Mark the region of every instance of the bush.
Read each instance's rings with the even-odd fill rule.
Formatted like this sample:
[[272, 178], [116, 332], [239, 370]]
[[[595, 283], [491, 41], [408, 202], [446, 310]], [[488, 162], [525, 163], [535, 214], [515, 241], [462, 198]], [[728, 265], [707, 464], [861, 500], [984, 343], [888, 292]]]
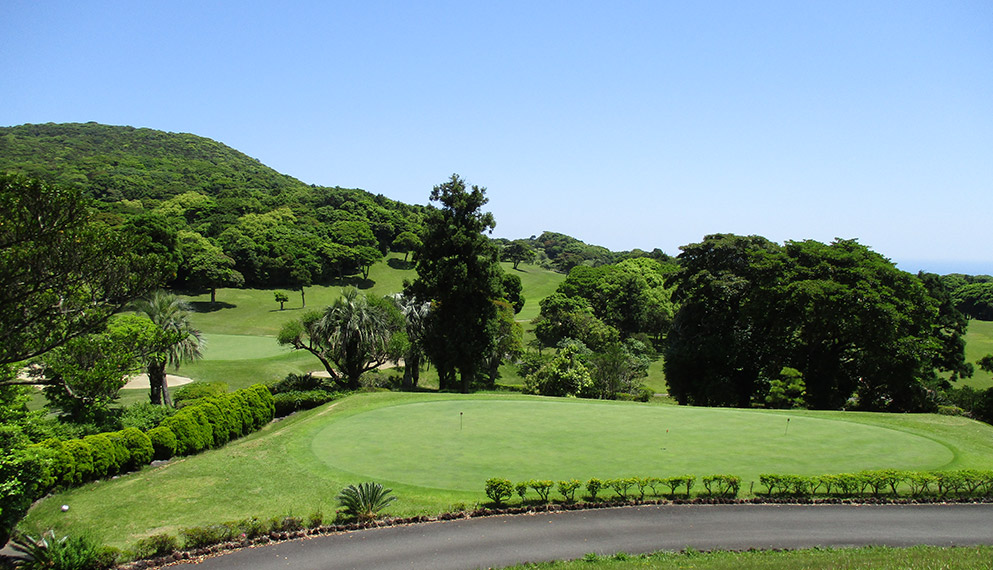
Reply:
[[736, 497], [739, 491], [741, 481], [740, 477], [732, 475], [723, 474], [704, 477], [702, 481], [708, 495], [726, 498], [732, 498]]
[[578, 480], [573, 479], [568, 481], [559, 481], [557, 486], [558, 492], [562, 495], [566, 502], [572, 503], [575, 499], [575, 494], [580, 487], [582, 487], [582, 483]]
[[114, 446], [104, 434], [85, 436], [82, 441], [89, 445], [92, 452], [92, 470], [91, 477], [94, 479], [100, 479], [116, 473], [118, 468], [116, 455], [114, 451]]
[[176, 453], [178, 442], [174, 432], [169, 428], [165, 426], [159, 426], [148, 431], [147, 435], [153, 447], [153, 458], [159, 460], [167, 460], [173, 457]]
[[532, 480], [527, 484], [530, 488], [534, 489], [539, 496], [540, 501], [543, 503], [549, 503], [549, 495], [555, 484], [552, 480]]
[[212, 435], [205, 433], [203, 428], [194, 415], [188, 412], [196, 409], [192, 407], [183, 410], [175, 415], [163, 421], [161, 427], [165, 427], [172, 431], [176, 439], [175, 454], [180, 456], [195, 453], [208, 447], [212, 439]]
[[605, 485], [613, 490], [618, 497], [622, 499], [627, 499], [627, 492], [636, 482], [636, 478], [613, 478], [615, 479], [610, 479], [604, 482]]
[[183, 546], [187, 549], [193, 549], [202, 548], [225, 542], [232, 540], [234, 534], [231, 526], [224, 524], [217, 524], [200, 527], [196, 527], [184, 528], [179, 531], [183, 539]]
[[669, 488], [670, 492], [668, 496], [675, 497], [679, 488], [685, 487], [686, 491], [685, 493], [688, 498], [690, 493], [690, 492], [695, 483], [696, 476], [691, 475], [686, 475], [682, 476], [677, 476], [660, 479], [659, 483]]
[[166, 406], [156, 405], [146, 402], [142, 402], [130, 406], [125, 409], [120, 419], [121, 426], [125, 428], [133, 427], [146, 432], [157, 426], [166, 418], [174, 415], [175, 409]]
[[330, 392], [322, 390], [312, 390], [310, 391], [297, 391], [281, 392], [274, 395], [275, 417], [283, 417], [289, 415], [295, 412], [314, 408], [344, 396], [339, 392]]
[[524, 481], [516, 483], [514, 487], [515, 492], [519, 497], [523, 505], [526, 501], [526, 497], [529, 486], [530, 481]]
[[137, 559], [149, 559], [168, 555], [178, 550], [179, 546], [178, 539], [174, 536], [167, 534], [157, 534], [138, 540], [134, 545], [131, 551], [132, 558]]
[[58, 570], [99, 570], [111, 567], [116, 561], [116, 557], [108, 556], [101, 547], [83, 535], [67, 536], [57, 540], [53, 531], [48, 531], [38, 538], [22, 535], [15, 537], [12, 547], [22, 558], [17, 567], [27, 570], [45, 569]]
[[489, 478], [485, 484], [485, 491], [487, 496], [498, 506], [502, 504], [504, 500], [509, 499], [513, 494], [513, 485], [509, 480], [500, 478]]
[[587, 481], [586, 485], [586, 489], [589, 497], [591, 501], [596, 501], [598, 495], [603, 486], [603, 482], [597, 478], [592, 478]]
[[326, 391], [332, 391], [335, 385], [327, 378], [315, 376], [311, 373], [299, 374], [290, 373], [283, 379], [266, 385], [274, 396], [282, 393], [293, 392]]
[[90, 445], [82, 440], [75, 439], [64, 442], [64, 449], [73, 459], [74, 468], [73, 473], [73, 478], [70, 484], [77, 485], [90, 480], [94, 472], [93, 450]]
[[397, 499], [395, 495], [391, 495], [393, 489], [384, 489], [381, 484], [370, 481], [354, 485], [350, 485], [342, 490], [337, 498], [343, 508], [343, 512], [347, 515], [355, 518], [361, 522], [375, 520], [381, 510]]
[[226, 394], [229, 390], [227, 384], [220, 382], [194, 382], [180, 387], [173, 393], [172, 398], [174, 405], [178, 408], [182, 408], [188, 406], [196, 400], [220, 396]]
[[129, 456], [127, 462], [122, 466], [122, 470], [127, 471], [135, 470], [149, 464], [152, 460], [155, 454], [154, 446], [149, 436], [137, 429], [133, 428], [126, 428], [117, 433], [120, 443], [128, 450]]

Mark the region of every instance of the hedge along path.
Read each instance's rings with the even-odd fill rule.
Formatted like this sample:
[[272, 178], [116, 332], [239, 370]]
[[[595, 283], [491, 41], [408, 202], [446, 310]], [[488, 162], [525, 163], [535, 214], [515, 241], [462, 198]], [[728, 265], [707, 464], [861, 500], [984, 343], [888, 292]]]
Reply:
[[[490, 477], [504, 477], [515, 481], [535, 478], [557, 480], [693, 474], [732, 473], [756, 482], [760, 473], [770, 472], [814, 475], [871, 469], [939, 470], [954, 463], [955, 451], [939, 441], [909, 432], [826, 417], [794, 416], [748, 410], [634, 405], [584, 400], [545, 399], [541, 400], [476, 400], [421, 402], [380, 408], [334, 422], [318, 433], [313, 442], [314, 453], [331, 467], [372, 479], [453, 490], [479, 490]], [[354, 446], [359, 439], [370, 443]]]
[[[246, 519], [291, 515], [305, 517], [319, 509], [330, 519], [338, 507], [334, 498], [344, 486], [372, 479], [392, 488], [399, 499], [387, 509], [392, 516], [433, 515], [450, 510], [453, 505], [488, 501], [483, 490], [485, 479], [496, 476], [521, 479], [553, 478], [530, 466], [555, 449], [541, 441], [568, 441], [572, 451], [566, 462], [580, 461], [595, 449], [610, 454], [609, 446], [593, 441], [552, 440], [544, 423], [539, 431], [519, 429], [510, 424], [524, 422], [524, 415], [543, 414], [545, 409], [573, 410], [592, 425], [620, 424], [627, 439], [653, 442], [656, 461], [642, 472], [632, 463], [616, 476], [676, 476], [663, 465], [657, 430], [672, 429], [640, 421], [641, 416], [681, 410], [680, 425], [707, 424], [740, 414], [768, 423], [769, 430], [752, 435], [751, 446], [771, 445], [802, 433], [807, 418], [833, 420], [826, 423], [858, 428], [863, 422], [878, 439], [894, 442], [891, 436], [910, 435], [909, 443], [930, 442], [945, 451], [918, 468], [989, 468], [989, 458], [993, 456], [993, 427], [961, 418], [925, 415], [851, 414], [836, 412], [773, 412], [684, 408], [633, 403], [550, 399], [519, 395], [485, 395], [374, 393], [357, 395], [272, 423], [259, 431], [220, 448], [120, 477], [52, 495], [36, 504], [21, 527], [31, 531], [53, 528], [60, 534], [85, 531], [106, 544], [123, 548], [143, 537], [162, 532], [177, 535], [180, 528]], [[427, 471], [439, 479], [452, 469], [443, 459], [423, 457], [419, 448], [404, 448], [392, 440], [432, 447], [439, 430], [458, 430], [458, 411], [463, 411], [464, 433], [472, 431], [477, 412], [488, 404], [504, 409], [500, 424], [482, 436], [479, 449], [461, 448], [462, 456], [495, 456], [510, 447], [510, 464], [490, 472], [469, 491], [442, 488], [437, 482], [422, 486], [381, 478], [387, 471], [354, 472], [340, 467], [334, 455], [353, 447], [377, 461], [395, 465], [389, 455], [404, 455], [411, 469]], [[338, 430], [367, 415], [385, 424], [372, 434], [356, 434]], [[449, 403], [455, 408], [434, 408], [437, 418], [425, 417], [422, 425], [405, 423], [417, 420], [404, 409], [431, 403]], [[747, 475], [708, 463], [710, 456], [698, 455], [695, 467], [682, 470], [700, 476], [723, 472]], [[827, 447], [852, 447], [852, 443], [838, 438], [849, 433], [841, 431], [822, 440]], [[863, 458], [858, 470], [871, 467], [880, 457], [854, 451]], [[609, 477], [615, 466], [599, 464], [590, 476]], [[752, 460], [755, 474], [781, 470], [777, 467]], [[810, 466], [816, 475], [841, 470], [817, 462]], [[734, 447], [719, 448], [722, 457], [741, 455]], [[813, 461], [821, 449], [805, 449], [801, 455]], [[542, 404], [536, 408], [507, 406], [516, 402]], [[513, 477], [506, 469], [515, 465], [525, 474]], [[786, 417], [791, 418], [788, 436], [782, 436]], [[896, 450], [892, 442], [882, 454], [883, 458]], [[395, 478], [402, 475], [395, 466], [387, 469]], [[955, 457], [948, 466], [934, 465], [950, 457]], [[58, 509], [63, 503], [72, 507], [64, 514]], [[914, 468], [909, 465], [888, 465], [895, 468]], [[586, 407], [595, 414], [580, 413]]]

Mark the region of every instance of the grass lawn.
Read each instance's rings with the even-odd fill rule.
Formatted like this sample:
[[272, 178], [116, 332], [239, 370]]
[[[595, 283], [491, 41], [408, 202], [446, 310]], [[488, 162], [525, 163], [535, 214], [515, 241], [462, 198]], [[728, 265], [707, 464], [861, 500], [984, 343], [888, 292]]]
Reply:
[[[344, 485], [375, 479], [393, 488], [400, 499], [388, 509], [394, 515], [435, 514], [459, 504], [485, 503], [484, 480], [495, 475], [512, 479], [632, 476], [733, 473], [746, 478], [742, 489], [747, 493], [749, 480], [764, 472], [830, 473], [845, 470], [889, 467], [915, 469], [987, 468], [993, 449], [993, 427], [956, 417], [825, 412], [778, 412], [678, 407], [631, 403], [548, 399], [507, 394], [487, 395], [364, 393], [273, 423], [257, 433], [218, 449], [132, 474], [50, 496], [34, 507], [21, 527], [29, 530], [54, 528], [61, 533], [84, 530], [110, 545], [122, 546], [146, 535], [163, 532], [176, 533], [180, 528], [259, 516], [306, 515], [319, 509], [330, 516], [337, 506], [333, 498]], [[66, 514], [58, 509], [63, 503], [72, 507]]]
[[900, 570], [968, 570], [991, 567], [993, 547], [983, 546], [944, 548], [929, 546], [916, 546], [909, 548], [871, 547], [847, 549], [808, 549], [793, 551], [703, 552], [689, 551], [684, 553], [662, 552], [641, 556], [618, 555], [606, 557], [590, 556], [583, 560], [563, 562], [529, 564], [510, 567], [504, 570], [626, 570], [644, 568], [659, 570], [739, 570], [743, 568], [759, 570], [826, 570], [849, 569]]
[[961, 383], [977, 389], [984, 389], [993, 387], [993, 374], [981, 370], [975, 362], [989, 354], [993, 354], [993, 321], [986, 321], [970, 320], [966, 338], [966, 346], [965, 351], [966, 361], [972, 363], [976, 368], [974, 376], [961, 382]]

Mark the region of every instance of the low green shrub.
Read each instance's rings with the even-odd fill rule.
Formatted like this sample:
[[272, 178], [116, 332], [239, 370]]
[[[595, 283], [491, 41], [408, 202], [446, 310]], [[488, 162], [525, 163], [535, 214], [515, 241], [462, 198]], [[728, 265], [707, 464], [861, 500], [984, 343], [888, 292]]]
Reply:
[[67, 483], [71, 485], [77, 485], [90, 480], [94, 472], [93, 450], [89, 444], [82, 440], [75, 439], [64, 442], [63, 448], [73, 459], [74, 469], [72, 475], [73, 479]]
[[169, 428], [161, 425], [148, 431], [147, 435], [153, 447], [153, 458], [157, 460], [167, 460], [173, 457], [176, 453], [178, 443], [175, 433]]
[[596, 478], [590, 478], [586, 484], [586, 488], [590, 501], [596, 501], [597, 497], [599, 493], [603, 487], [603, 483], [600, 479]]
[[127, 407], [123, 412], [120, 418], [121, 426], [125, 428], [133, 427], [146, 432], [159, 425], [161, 421], [175, 413], [175, 409], [167, 406], [155, 405], [148, 402], [140, 402]]
[[503, 501], [513, 496], [514, 489], [511, 481], [501, 478], [489, 478], [485, 484], [485, 490], [487, 497], [497, 505], [501, 505]]
[[295, 412], [314, 408], [334, 400], [341, 398], [344, 394], [340, 392], [332, 392], [321, 390], [313, 390], [309, 391], [293, 391], [277, 393], [273, 396], [274, 400], [275, 417], [283, 417], [289, 415]]
[[565, 481], [558, 481], [557, 487], [558, 491], [563, 497], [566, 502], [574, 502], [576, 493], [582, 486], [582, 482], [575, 479]]
[[723, 498], [733, 498], [737, 496], [740, 488], [741, 480], [739, 476], [724, 474], [703, 477], [702, 482], [708, 495]]
[[225, 395], [228, 391], [228, 387], [226, 383], [220, 382], [195, 382], [179, 387], [172, 395], [172, 399], [176, 408], [183, 408], [198, 400]]
[[343, 509], [343, 513], [349, 517], [353, 517], [360, 522], [375, 520], [378, 516], [380, 511], [398, 498], [391, 494], [393, 489], [386, 489], [379, 483], [369, 481], [354, 485], [349, 485], [342, 490], [337, 497]]
[[221, 543], [231, 541], [234, 535], [232, 526], [225, 524], [216, 524], [205, 526], [184, 528], [180, 530], [180, 534], [183, 540], [183, 546], [187, 549], [193, 549], [202, 548]]
[[637, 483], [635, 478], [614, 478], [604, 481], [605, 486], [611, 488], [620, 499], [627, 499], [628, 490]]
[[103, 570], [111, 567], [118, 561], [115, 552], [103, 548], [82, 534], [56, 538], [54, 531], [48, 531], [38, 538], [22, 535], [16, 536], [11, 546], [21, 558], [16, 567], [26, 570]]
[[529, 486], [530, 481], [523, 481], [515, 484], [514, 489], [516, 493], [519, 497], [523, 505], [524, 501], [525, 503], [527, 493]]
[[552, 480], [532, 480], [527, 483], [529, 487], [535, 490], [539, 497], [539, 500], [543, 503], [548, 503], [551, 490], [554, 488], [555, 484]]
[[130, 427], [117, 432], [118, 441], [128, 450], [128, 459], [122, 466], [122, 471], [129, 471], [139, 469], [144, 466], [149, 464], [153, 458], [155, 453], [154, 447], [149, 436], [136, 428]]
[[130, 555], [134, 559], [149, 559], [169, 555], [179, 549], [179, 542], [176, 536], [164, 533], [150, 536], [139, 540], [132, 546]]
[[692, 475], [684, 475], [682, 476], [674, 476], [660, 479], [660, 484], [669, 488], [669, 496], [674, 497], [678, 494], [678, 489], [685, 488], [685, 496], [688, 498], [696, 480], [696, 476]]

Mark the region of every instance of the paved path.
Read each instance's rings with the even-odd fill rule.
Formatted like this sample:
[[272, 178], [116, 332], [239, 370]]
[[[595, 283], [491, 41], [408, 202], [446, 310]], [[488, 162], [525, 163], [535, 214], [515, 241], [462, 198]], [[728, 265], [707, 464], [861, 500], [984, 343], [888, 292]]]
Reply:
[[463, 570], [506, 566], [526, 562], [579, 558], [589, 552], [612, 554], [622, 551], [633, 554], [660, 550], [778, 548], [875, 545], [905, 546], [924, 544], [943, 546], [993, 544], [993, 504], [969, 505], [859, 506], [825, 505], [810, 506], [758, 505], [700, 506], [666, 505], [493, 517], [378, 529], [307, 538], [269, 546], [240, 550], [190, 566], [191, 570], [269, 569], [322, 570], [349, 569], [410, 569]]

